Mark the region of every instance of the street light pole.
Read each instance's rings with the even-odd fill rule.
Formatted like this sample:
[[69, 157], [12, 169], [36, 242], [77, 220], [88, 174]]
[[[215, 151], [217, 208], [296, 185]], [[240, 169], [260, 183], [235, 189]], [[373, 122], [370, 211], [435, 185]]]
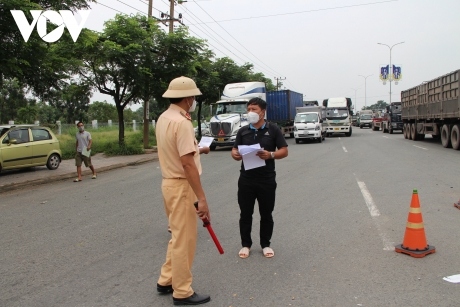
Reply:
[[[377, 44], [387, 46], [389, 49], [390, 53], [390, 57], [389, 70], [393, 72], [392, 68], [391, 59], [391, 52], [393, 47], [400, 44], [402, 44], [405, 42], [400, 42], [395, 44], [390, 47], [389, 45], [381, 43], [377, 43]], [[392, 89], [393, 73], [389, 74], [390, 92], [390, 100], [389, 102], [391, 106], [392, 98]]]
[[356, 88], [354, 88], [350, 88], [355, 91], [355, 110], [356, 112], [357, 102], [356, 97], [356, 93], [359, 88], [354, 89]]
[[365, 76], [361, 75], [357, 75], [363, 77], [365, 81], [365, 107], [367, 107], [367, 86], [366, 81], [368, 77], [372, 76], [372, 74], [370, 75]]

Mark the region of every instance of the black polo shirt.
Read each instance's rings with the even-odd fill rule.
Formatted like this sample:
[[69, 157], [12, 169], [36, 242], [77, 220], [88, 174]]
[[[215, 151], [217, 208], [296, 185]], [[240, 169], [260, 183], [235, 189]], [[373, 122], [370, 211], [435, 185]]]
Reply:
[[[268, 151], [273, 152], [280, 148], [288, 146], [284, 137], [279, 127], [275, 124], [267, 122], [259, 129], [255, 129], [252, 124], [242, 127], [238, 132], [236, 137], [234, 146], [233, 147], [238, 149], [238, 145], [253, 145], [259, 143], [261, 148]], [[275, 163], [274, 159], [265, 160], [266, 164], [265, 166], [247, 170], [244, 169], [243, 161], [241, 164], [241, 175], [245, 177], [271, 177], [276, 175], [275, 170]]]

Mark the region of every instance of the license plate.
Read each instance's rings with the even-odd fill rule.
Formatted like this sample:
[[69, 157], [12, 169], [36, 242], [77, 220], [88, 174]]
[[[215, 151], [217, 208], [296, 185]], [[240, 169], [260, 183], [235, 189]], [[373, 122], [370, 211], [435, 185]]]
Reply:
[[340, 130], [340, 128], [334, 128], [334, 130]]
[[218, 138], [218, 142], [223, 142], [224, 140], [224, 138]]

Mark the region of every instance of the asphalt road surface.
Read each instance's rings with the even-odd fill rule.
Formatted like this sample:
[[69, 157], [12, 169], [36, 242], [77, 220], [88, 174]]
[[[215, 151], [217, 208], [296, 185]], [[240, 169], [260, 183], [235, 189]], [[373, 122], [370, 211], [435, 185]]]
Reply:
[[[272, 243], [276, 257], [265, 259], [258, 244], [259, 216], [256, 209], [253, 226], [253, 245], [249, 259], [241, 259], [237, 256], [240, 246], [238, 225], [239, 211], [236, 196], [240, 163], [230, 159], [230, 148], [220, 148], [202, 157], [203, 171], [202, 180], [210, 206], [212, 225], [226, 253], [220, 256], [205, 228], [199, 227], [199, 240], [193, 269], [194, 277], [193, 287], [196, 292], [211, 295], [212, 301], [204, 306], [233, 307], [262, 306], [458, 306], [460, 301], [460, 284], [448, 283], [443, 277], [460, 274], [460, 211], [452, 206], [460, 197], [460, 182], [457, 171], [460, 152], [443, 148], [438, 141], [429, 138], [420, 142], [405, 140], [401, 134], [390, 134], [355, 128], [351, 137], [330, 137], [320, 144], [315, 142], [295, 144], [294, 139], [289, 139], [289, 157], [276, 162], [278, 188], [274, 215], [275, 227]], [[98, 179], [76, 183], [65, 181], [4, 193], [0, 197], [0, 306], [172, 306], [172, 296], [157, 295], [155, 287], [169, 237], [160, 188], [161, 176], [158, 162], [144, 164], [99, 174]], [[428, 244], [435, 246], [437, 252], [420, 259], [394, 252], [394, 245], [402, 244], [413, 188], [418, 190]]]

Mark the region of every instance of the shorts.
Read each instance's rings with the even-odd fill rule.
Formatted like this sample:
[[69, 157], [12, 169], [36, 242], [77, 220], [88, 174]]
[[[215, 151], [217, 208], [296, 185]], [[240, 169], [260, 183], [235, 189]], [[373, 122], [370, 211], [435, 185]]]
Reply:
[[92, 166], [91, 159], [91, 157], [84, 156], [81, 152], [77, 152], [75, 158], [75, 164], [78, 168], [79, 167], [82, 165], [82, 160], [87, 168], [88, 167]]

